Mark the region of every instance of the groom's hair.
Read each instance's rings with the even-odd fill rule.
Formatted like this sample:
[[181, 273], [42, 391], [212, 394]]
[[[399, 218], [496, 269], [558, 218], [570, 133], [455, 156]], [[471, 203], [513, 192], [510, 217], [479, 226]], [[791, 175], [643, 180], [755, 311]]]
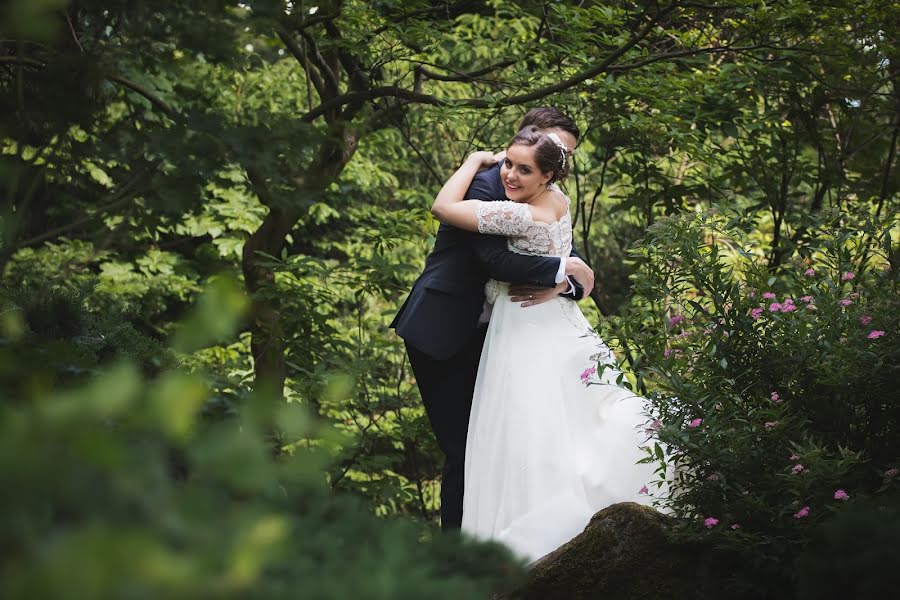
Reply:
[[577, 140], [580, 139], [580, 131], [573, 119], [554, 107], [538, 107], [528, 111], [524, 117], [519, 127], [520, 131], [532, 126], [542, 130], [556, 128], [571, 133]]

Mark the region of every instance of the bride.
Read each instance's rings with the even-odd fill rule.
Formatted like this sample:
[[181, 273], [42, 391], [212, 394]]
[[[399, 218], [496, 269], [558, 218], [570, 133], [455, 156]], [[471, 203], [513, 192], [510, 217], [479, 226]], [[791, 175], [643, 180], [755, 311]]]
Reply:
[[[498, 540], [533, 562], [579, 534], [598, 510], [616, 502], [632, 501], [650, 504], [644, 487], [653, 477], [653, 464], [635, 464], [643, 456], [643, 399], [616, 385], [615, 358], [573, 302], [560, 298], [526, 308], [505, 299], [509, 284], [490, 280], [485, 292], [493, 307], [477, 375], [466, 447], [462, 530], [478, 538]], [[568, 198], [553, 184], [567, 176], [568, 154], [558, 136], [530, 128], [519, 131], [508, 146], [500, 174], [509, 201], [464, 200], [464, 195], [478, 169], [497, 162], [490, 152], [474, 152], [442, 188], [433, 204], [432, 213], [443, 223], [479, 233], [507, 236], [509, 249], [523, 254], [568, 257], [573, 239]]]

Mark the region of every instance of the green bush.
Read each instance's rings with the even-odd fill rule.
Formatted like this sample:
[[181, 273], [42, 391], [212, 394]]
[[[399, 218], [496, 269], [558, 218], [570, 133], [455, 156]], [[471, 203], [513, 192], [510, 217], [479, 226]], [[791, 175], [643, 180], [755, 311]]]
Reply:
[[[16, 306], [7, 296], [4, 315], [0, 337], [5, 379], [17, 374], [23, 384], [0, 390], [0, 484], [2, 488], [0, 534], [0, 596], [7, 598], [421, 598], [485, 597], [516, 579], [521, 567], [499, 546], [474, 544], [451, 535], [435, 536], [415, 523], [376, 519], [353, 498], [333, 494], [325, 483], [328, 454], [316, 449], [335, 434], [312, 421], [303, 407], [255, 393], [231, 414], [205, 420], [202, 415], [211, 397], [209, 383], [203, 375], [166, 367], [148, 375], [133, 354], [115, 352], [105, 359], [84, 350], [77, 339], [92, 321], [78, 298], [64, 292], [42, 305], [40, 320], [20, 306], [34, 306], [25, 298]], [[219, 282], [204, 295], [176, 333], [174, 343], [182, 348], [197, 348], [224, 338], [223, 323], [236, 326], [247, 303], [233, 284]], [[52, 315], [76, 315], [84, 319], [75, 336], [50, 338], [53, 327], [34, 328]], [[51, 345], [59, 356], [81, 356], [85, 369], [70, 376], [72, 362], [46, 360]], [[284, 449], [273, 446], [273, 431], [282, 439], [309, 441]], [[144, 340], [148, 348], [160, 343]]]
[[648, 432], [656, 438], [665, 461], [658, 472], [671, 478], [667, 491], [660, 491], [661, 502], [687, 523], [686, 531], [743, 554], [753, 568], [756, 587], [774, 589], [792, 580], [796, 556], [809, 543], [811, 531], [860, 501], [896, 492], [900, 462], [900, 409], [898, 381], [900, 314], [897, 249], [888, 226], [868, 222], [820, 221], [816, 245], [804, 248], [796, 260], [773, 270], [719, 214], [713, 212], [702, 215], [687, 214], [658, 221], [635, 252], [638, 263], [632, 308], [610, 327], [630, 358], [641, 390], [651, 399]]

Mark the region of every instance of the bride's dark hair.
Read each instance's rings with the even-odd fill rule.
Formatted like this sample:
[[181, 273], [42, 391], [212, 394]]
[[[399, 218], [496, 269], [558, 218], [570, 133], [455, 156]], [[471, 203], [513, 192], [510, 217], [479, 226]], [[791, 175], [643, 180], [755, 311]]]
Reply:
[[548, 134], [541, 131], [535, 126], [529, 126], [520, 130], [512, 139], [507, 148], [513, 145], [521, 145], [534, 147], [536, 164], [542, 172], [554, 172], [548, 183], [552, 183], [565, 179], [569, 172], [569, 159], [564, 146]]

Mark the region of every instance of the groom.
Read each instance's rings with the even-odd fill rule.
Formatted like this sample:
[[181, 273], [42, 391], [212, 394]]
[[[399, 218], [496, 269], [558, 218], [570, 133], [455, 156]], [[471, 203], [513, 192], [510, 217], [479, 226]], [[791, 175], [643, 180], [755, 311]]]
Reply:
[[[573, 250], [570, 258], [559, 258], [521, 255], [508, 250], [506, 237], [471, 233], [441, 223], [432, 253], [426, 258], [426, 266], [391, 325], [403, 339], [429, 420], [445, 459], [441, 492], [441, 525], [444, 530], [459, 529], [462, 519], [464, 463], [468, 423], [480, 356], [486, 333], [486, 318], [482, 314], [485, 302], [484, 287], [489, 278], [519, 284], [510, 289], [511, 300], [529, 306], [547, 301], [560, 294], [578, 301], [593, 284], [593, 272]], [[535, 126], [547, 132], [555, 132], [569, 149], [574, 151], [580, 133], [573, 120], [554, 108], [544, 107], [528, 111], [519, 127]], [[506, 200], [499, 163], [476, 175], [465, 197], [489, 201]]]

